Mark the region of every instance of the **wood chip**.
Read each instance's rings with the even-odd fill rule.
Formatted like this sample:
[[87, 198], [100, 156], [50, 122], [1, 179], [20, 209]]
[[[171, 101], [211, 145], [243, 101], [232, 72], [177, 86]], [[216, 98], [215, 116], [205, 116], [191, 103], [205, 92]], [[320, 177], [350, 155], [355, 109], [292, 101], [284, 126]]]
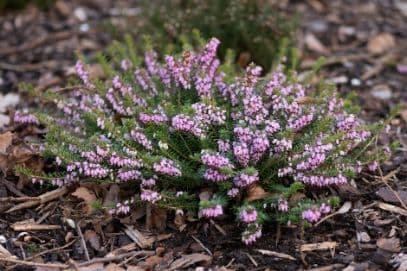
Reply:
[[379, 33], [379, 34], [373, 37], [368, 41], [367, 48], [368, 51], [373, 54], [380, 54], [385, 52], [395, 47], [396, 43], [395, 39], [393, 35], [389, 33]]
[[154, 243], [153, 239], [149, 238], [144, 235], [139, 231], [130, 226], [127, 225], [125, 230], [124, 230], [127, 235], [140, 247], [143, 248], [152, 247], [150, 246]]
[[325, 242], [317, 243], [305, 244], [301, 245], [300, 250], [302, 252], [312, 251], [321, 250], [333, 250], [337, 246], [337, 242], [332, 241], [329, 241]]
[[212, 257], [204, 254], [195, 253], [193, 254], [184, 255], [179, 259], [175, 260], [170, 266], [168, 270], [178, 270], [186, 268], [197, 263], [201, 263], [205, 265], [209, 265], [212, 261]]
[[400, 240], [401, 239], [397, 238], [393, 237], [394, 238], [379, 238], [376, 243], [377, 247], [378, 247], [381, 249], [391, 252], [397, 253], [401, 251]]

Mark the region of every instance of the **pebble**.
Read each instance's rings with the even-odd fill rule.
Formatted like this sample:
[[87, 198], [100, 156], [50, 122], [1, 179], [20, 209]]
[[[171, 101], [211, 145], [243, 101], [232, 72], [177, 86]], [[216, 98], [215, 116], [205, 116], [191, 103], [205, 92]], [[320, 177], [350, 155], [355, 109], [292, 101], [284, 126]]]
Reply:
[[351, 81], [351, 85], [354, 86], [360, 86], [361, 84], [361, 80], [357, 78], [352, 78]]
[[392, 92], [389, 86], [385, 84], [380, 84], [382, 85], [376, 85], [371, 91], [372, 96], [378, 99], [385, 100], [389, 100], [392, 96]]

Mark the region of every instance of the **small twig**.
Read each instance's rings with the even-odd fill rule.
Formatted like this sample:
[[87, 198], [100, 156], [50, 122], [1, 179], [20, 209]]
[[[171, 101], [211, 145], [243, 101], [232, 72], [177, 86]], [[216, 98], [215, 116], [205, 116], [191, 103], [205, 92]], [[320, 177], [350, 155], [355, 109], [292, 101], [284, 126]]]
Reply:
[[227, 234], [225, 230], [219, 225], [214, 221], [211, 219], [210, 222], [222, 235], [226, 236]]
[[54, 230], [61, 229], [61, 226], [57, 225], [38, 224], [35, 223], [19, 224], [18, 223], [16, 224], [11, 225], [11, 228], [15, 231], [35, 231], [50, 230]]
[[6, 213], [10, 213], [19, 210], [28, 208], [51, 201], [63, 195], [68, 191], [67, 187], [62, 187], [57, 189], [43, 194], [37, 197], [33, 198], [30, 199], [26, 202], [21, 203], [13, 207], [6, 211]]
[[16, 195], [20, 197], [27, 197], [27, 195], [26, 195], [20, 191], [20, 190], [15, 187], [14, 183], [11, 182], [5, 179], [1, 179], [3, 180], [1, 182], [6, 186], [9, 191]]
[[87, 261], [90, 261], [89, 253], [87, 247], [86, 242], [82, 233], [80, 226], [80, 220], [77, 224], [76, 222], [76, 226], [78, 234], [81, 240], [82, 246], [84, 250]]
[[213, 255], [211, 251], [197, 238], [193, 235], [190, 236], [205, 250], [208, 254], [212, 256]]
[[258, 264], [255, 260], [249, 253], [245, 253], [254, 266], [257, 267], [258, 265]]
[[45, 263], [41, 263], [29, 261], [20, 260], [11, 258], [0, 258], [0, 262], [6, 262], [15, 263], [20, 265], [33, 266], [51, 268], [56, 268], [65, 269], [69, 268], [69, 265], [63, 264], [57, 264]]
[[26, 260], [31, 260], [38, 257], [48, 253], [59, 251], [64, 249], [70, 246], [76, 242], [76, 240], [72, 240], [72, 241], [68, 243], [63, 246], [46, 250], [38, 253], [34, 255], [27, 258]]
[[136, 252], [131, 252], [123, 254], [116, 256], [111, 257], [99, 258], [93, 259], [83, 263], [81, 263], [77, 266], [82, 267], [89, 265], [97, 263], [102, 263], [114, 261], [124, 259], [122, 258], [137, 256], [151, 256], [155, 254], [155, 252], [153, 251], [134, 251]]

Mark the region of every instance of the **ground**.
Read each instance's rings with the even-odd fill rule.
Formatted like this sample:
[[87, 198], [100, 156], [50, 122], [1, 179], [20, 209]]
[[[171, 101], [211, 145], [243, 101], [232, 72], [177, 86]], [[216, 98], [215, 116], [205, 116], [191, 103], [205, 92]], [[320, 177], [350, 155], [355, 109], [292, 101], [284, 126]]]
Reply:
[[[400, 146], [388, 162], [381, 166], [382, 175], [378, 176], [364, 174], [352, 184], [338, 191], [344, 201], [343, 213], [326, 220], [318, 227], [307, 228], [304, 232], [298, 227], [269, 225], [260, 241], [251, 247], [243, 246], [232, 216], [213, 221], [183, 221], [180, 217], [153, 210], [154, 226], [162, 230], [146, 231], [144, 219], [139, 219], [145, 210], [138, 210], [129, 218], [107, 220], [103, 213], [89, 213], [89, 198], [105, 195], [105, 199], [114, 196], [113, 187], [71, 187], [55, 195], [49, 195], [40, 201], [36, 197], [51, 189], [26, 183], [22, 177], [0, 175], [0, 242], [5, 251], [0, 246], [0, 270], [59, 270], [66, 265], [75, 270], [115, 270], [145, 268], [161, 270], [189, 268], [196, 266], [209, 266], [223, 270], [397, 270], [397, 264], [401, 264], [398, 270], [407, 270], [407, 126], [407, 57], [407, 4], [400, 0], [344, 1], [286, 1], [279, 2], [280, 8], [288, 14], [299, 14], [300, 28], [296, 35], [302, 58], [301, 71], [306, 71], [321, 54], [327, 58], [320, 75], [335, 83], [343, 95], [355, 90], [365, 120], [384, 119], [396, 105], [401, 104], [400, 113], [392, 120], [390, 133], [379, 140], [378, 144], [385, 144], [393, 140], [400, 140]], [[5, 12], [0, 18], [0, 123], [13, 109], [35, 105], [36, 101], [21, 95], [17, 98], [9, 94], [18, 92], [18, 83], [29, 82], [42, 89], [63, 85], [71, 71], [75, 60], [75, 52], [90, 55], [106, 46], [117, 33], [108, 30], [113, 26], [122, 26], [140, 12], [132, 1], [57, 1], [57, 5], [46, 11], [30, 6], [23, 10]], [[13, 139], [18, 158], [37, 163], [39, 158], [23, 148], [25, 136], [41, 135], [44, 131], [37, 129], [28, 131], [17, 127], [15, 131], [18, 137]], [[49, 225], [49, 229], [36, 231], [25, 228], [34, 223], [17, 224], [30, 219], [38, 223]], [[2, 105], [7, 101], [16, 101], [6, 112]], [[34, 204], [11, 212], [21, 202]], [[306, 251], [307, 244], [317, 244], [321, 247]], [[118, 14], [118, 7], [126, 7], [127, 13]], [[2, 253], [12, 253], [6, 257], [10, 261], [2, 261]], [[104, 256], [104, 261], [94, 260]], [[61, 264], [53, 267], [50, 262]], [[124, 225], [135, 225], [131, 229]], [[128, 249], [117, 250], [120, 246]]]

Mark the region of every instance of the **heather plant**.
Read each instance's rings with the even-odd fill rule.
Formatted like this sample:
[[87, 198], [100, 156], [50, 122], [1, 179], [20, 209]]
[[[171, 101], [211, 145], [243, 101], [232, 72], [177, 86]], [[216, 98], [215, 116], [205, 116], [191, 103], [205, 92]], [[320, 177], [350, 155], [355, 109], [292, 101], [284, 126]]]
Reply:
[[296, 17], [285, 15], [276, 6], [269, 1], [259, 0], [209, 0], [205, 1], [191, 0], [156, 0], [152, 9], [150, 1], [141, 1], [143, 18], [138, 19], [143, 23], [139, 28], [144, 33], [150, 35], [160, 52], [166, 49], [178, 52], [181, 50], [184, 40], [189, 40], [194, 30], [198, 30], [204, 39], [208, 39], [212, 37], [216, 37], [223, 41], [219, 49], [219, 56], [223, 61], [229, 48], [235, 51], [240, 65], [245, 66], [252, 61], [261, 66], [267, 71], [277, 62], [283, 53], [292, 45], [293, 38], [296, 27]]
[[20, 167], [22, 172], [39, 182], [49, 181], [59, 186], [80, 182], [115, 183], [129, 191], [134, 191], [134, 197], [122, 199], [120, 203], [109, 208], [109, 213], [114, 216], [126, 215], [135, 206], [145, 204], [176, 210], [193, 210], [202, 219], [215, 218], [234, 213], [238, 224], [243, 226], [242, 241], [249, 245], [261, 237], [263, 225], [268, 222], [291, 224], [302, 222], [307, 226], [315, 223], [337, 206], [340, 200], [334, 193], [336, 187], [346, 184], [366, 167], [373, 171], [389, 154], [388, 148], [372, 148], [380, 130], [386, 123], [366, 124], [356, 116], [357, 109], [350, 100], [340, 98], [333, 87], [322, 81], [312, 88], [306, 83], [301, 83], [293, 71], [280, 65], [268, 75], [261, 77], [262, 68], [251, 63], [243, 74], [236, 74], [227, 63], [222, 65], [216, 54], [220, 41], [214, 38], [199, 50], [187, 50], [179, 55], [167, 55], [161, 64], [155, 52], [148, 49], [143, 59], [138, 58], [132, 49], [113, 54], [110, 63], [100, 58], [107, 80], [92, 80], [83, 61], [78, 61], [75, 67], [78, 81], [62, 90], [36, 94], [40, 99], [55, 103], [56, 109], [34, 115], [18, 112], [14, 122], [36, 125], [40, 122], [49, 128], [42, 148], [43, 156], [52, 158], [56, 170], [50, 173], [36, 174]]

